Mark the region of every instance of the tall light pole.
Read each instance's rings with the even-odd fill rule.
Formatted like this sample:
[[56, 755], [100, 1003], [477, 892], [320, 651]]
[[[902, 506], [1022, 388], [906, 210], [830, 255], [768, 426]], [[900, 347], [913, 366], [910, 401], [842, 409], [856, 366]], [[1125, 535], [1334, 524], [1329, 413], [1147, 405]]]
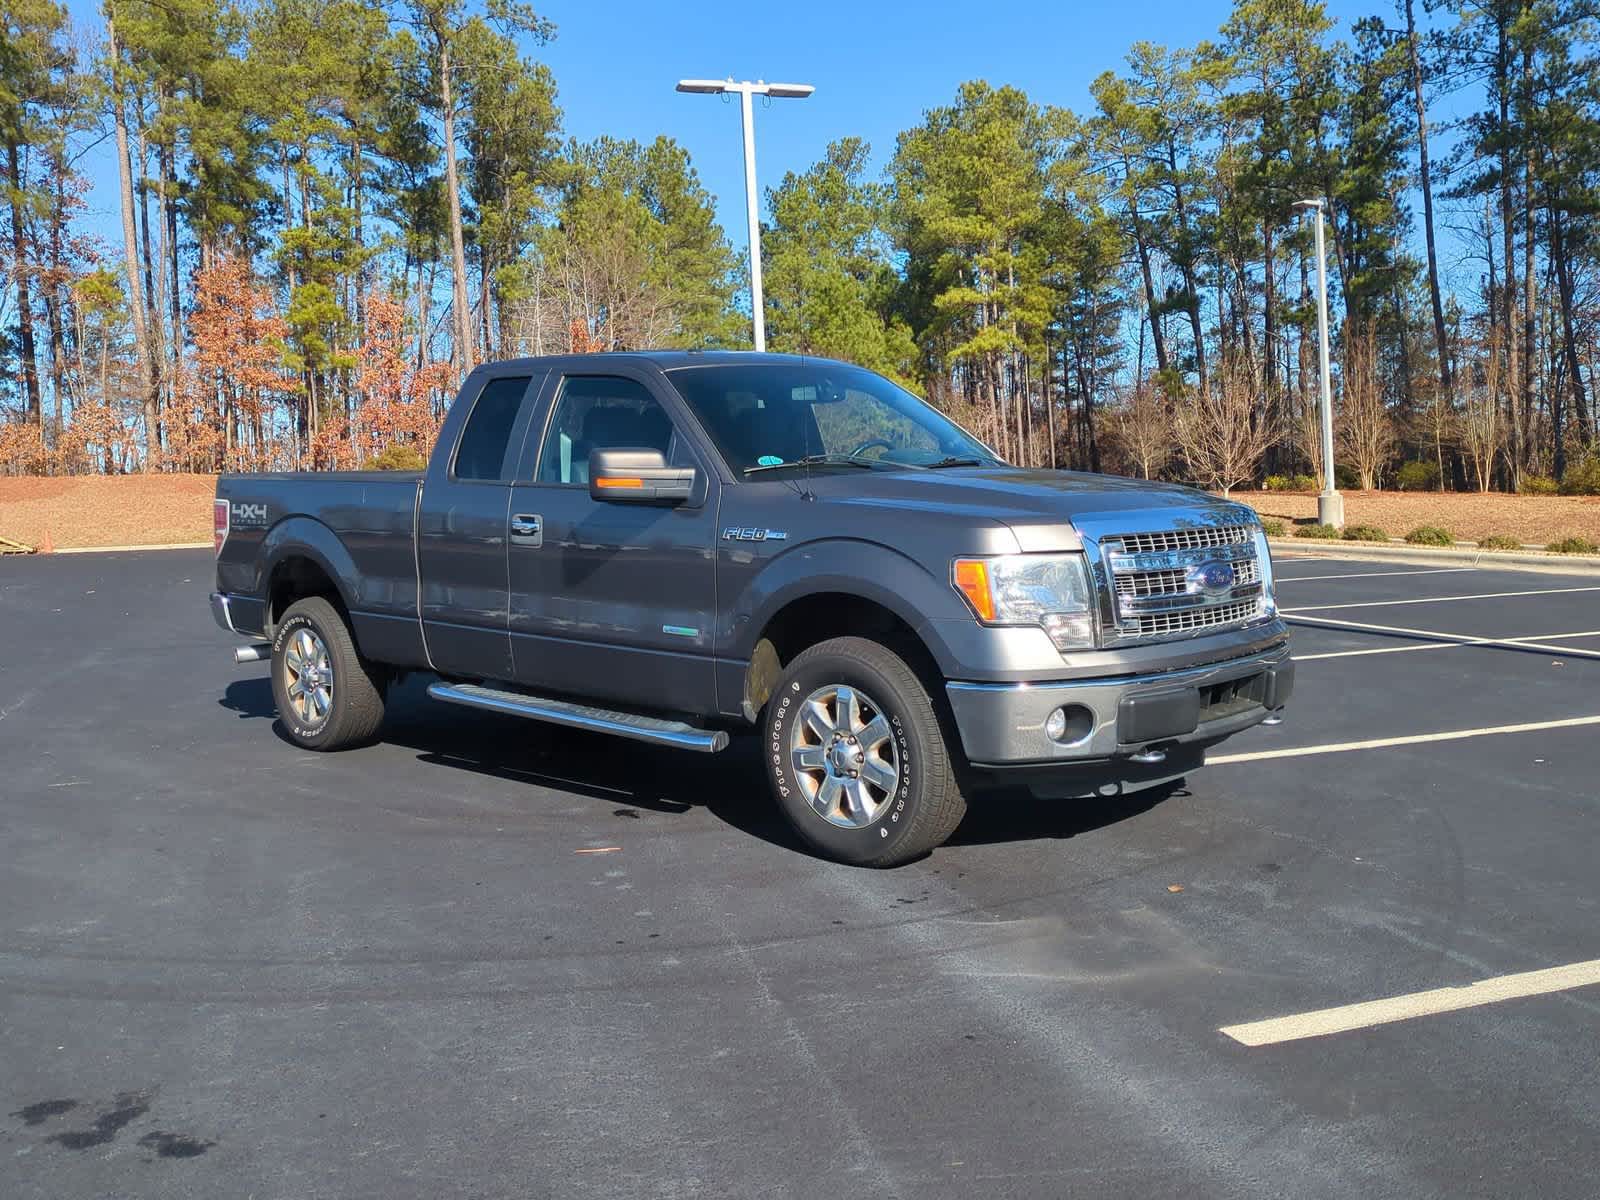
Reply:
[[783, 98], [806, 98], [814, 92], [814, 85], [742, 81], [736, 82], [731, 77], [726, 80], [680, 80], [675, 90], [686, 93], [709, 94], [739, 93], [741, 100], [745, 183], [749, 252], [749, 271], [755, 351], [765, 351], [764, 305], [761, 270], [759, 215], [755, 159], [752, 96], [758, 95]]
[[1315, 210], [1315, 240], [1317, 259], [1319, 353], [1320, 363], [1321, 423], [1323, 485], [1318, 501], [1318, 519], [1320, 523], [1342, 528], [1345, 522], [1343, 498], [1336, 488], [1333, 450], [1326, 266], [1324, 232], [1324, 202], [1320, 199], [1306, 199], [1295, 203], [1293, 208]]

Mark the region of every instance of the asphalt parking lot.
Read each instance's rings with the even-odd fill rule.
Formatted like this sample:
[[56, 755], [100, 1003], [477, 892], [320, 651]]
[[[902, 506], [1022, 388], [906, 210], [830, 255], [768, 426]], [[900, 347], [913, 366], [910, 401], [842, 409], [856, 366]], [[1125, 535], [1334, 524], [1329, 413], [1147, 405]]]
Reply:
[[[0, 1197], [1353, 1196], [1596, 1196], [1600, 1140], [1600, 578], [1285, 557], [1278, 565], [1301, 666], [1287, 722], [1233, 738], [1182, 789], [1121, 803], [979, 804], [950, 847], [893, 873], [854, 871], [800, 853], [769, 811], [748, 745], [709, 760], [433, 705], [415, 680], [393, 698], [384, 742], [339, 756], [305, 755], [276, 735], [264, 664], [236, 668], [206, 609], [210, 554], [175, 552], [0, 560]], [[1327, 1008], [1341, 1031], [1305, 1038]]]

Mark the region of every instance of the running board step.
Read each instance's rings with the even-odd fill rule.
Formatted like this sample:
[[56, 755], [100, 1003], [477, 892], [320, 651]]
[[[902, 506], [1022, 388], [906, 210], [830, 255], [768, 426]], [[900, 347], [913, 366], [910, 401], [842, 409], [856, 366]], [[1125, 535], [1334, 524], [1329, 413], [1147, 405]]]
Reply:
[[682, 722], [609, 710], [478, 685], [438, 683], [429, 686], [427, 695], [436, 700], [575, 728], [606, 733], [653, 744], [708, 753], [722, 751], [730, 743], [727, 731], [701, 729]]

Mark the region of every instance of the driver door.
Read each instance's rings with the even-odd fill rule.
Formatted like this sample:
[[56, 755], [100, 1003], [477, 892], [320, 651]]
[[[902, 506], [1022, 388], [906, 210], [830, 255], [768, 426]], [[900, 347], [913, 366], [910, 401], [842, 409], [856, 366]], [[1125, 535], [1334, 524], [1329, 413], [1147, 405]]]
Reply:
[[[705, 714], [716, 710], [712, 650], [716, 601], [714, 555], [719, 484], [696, 447], [684, 436], [676, 399], [646, 373], [611, 364], [605, 372], [574, 371], [551, 376], [545, 427], [527, 439], [532, 453], [510, 495], [510, 625], [514, 678], [532, 688], [632, 706]], [[690, 500], [677, 504], [592, 500], [588, 484], [588, 455], [595, 449], [659, 449], [671, 465], [697, 467], [699, 480]]]

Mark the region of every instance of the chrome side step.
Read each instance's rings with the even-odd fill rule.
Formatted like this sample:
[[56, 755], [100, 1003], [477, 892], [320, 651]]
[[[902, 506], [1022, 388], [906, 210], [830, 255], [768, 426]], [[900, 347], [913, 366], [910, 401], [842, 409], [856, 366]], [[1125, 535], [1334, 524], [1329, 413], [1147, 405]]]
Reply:
[[721, 751], [730, 743], [727, 731], [701, 729], [682, 722], [619, 712], [478, 685], [436, 682], [428, 687], [428, 696], [437, 700], [574, 728], [606, 733], [663, 746], [709, 753]]
[[233, 654], [235, 663], [239, 664], [270, 659], [272, 650], [271, 643], [262, 642], [234, 647]]

